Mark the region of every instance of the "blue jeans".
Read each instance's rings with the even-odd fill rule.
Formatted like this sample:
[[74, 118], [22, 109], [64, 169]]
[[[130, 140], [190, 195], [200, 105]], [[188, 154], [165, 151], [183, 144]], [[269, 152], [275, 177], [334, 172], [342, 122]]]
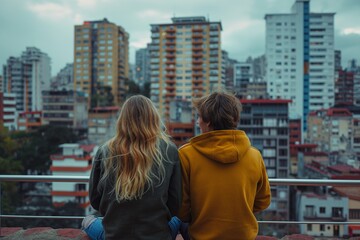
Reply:
[[[96, 218], [89, 226], [83, 229], [87, 234], [90, 238], [92, 240], [103, 240], [105, 239], [104, 230], [102, 223], [102, 221], [100, 218]], [[168, 225], [171, 231], [171, 235], [173, 240], [175, 240], [181, 226], [182, 222], [176, 217], [172, 217], [170, 221], [169, 220]]]

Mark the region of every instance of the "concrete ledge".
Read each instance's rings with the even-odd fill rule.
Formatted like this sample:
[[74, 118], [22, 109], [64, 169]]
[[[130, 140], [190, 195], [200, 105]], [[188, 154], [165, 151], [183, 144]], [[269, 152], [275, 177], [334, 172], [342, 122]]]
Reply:
[[[0, 229], [0, 236], [1, 240], [20, 240], [18, 239], [27, 240], [33, 240], [37, 239], [46, 240], [90, 240], [86, 234], [80, 229], [67, 228], [59, 229], [55, 229], [47, 227], [41, 227], [28, 229], [24, 229], [19, 227], [4, 227]], [[341, 238], [314, 237], [305, 235], [297, 234], [294, 234], [286, 236], [280, 239], [282, 240], [338, 240], [343, 238]], [[278, 238], [267, 236], [258, 236], [255, 240], [278, 240]], [[360, 237], [353, 237], [348, 240], [360, 240]], [[183, 240], [179, 234], [176, 240]]]

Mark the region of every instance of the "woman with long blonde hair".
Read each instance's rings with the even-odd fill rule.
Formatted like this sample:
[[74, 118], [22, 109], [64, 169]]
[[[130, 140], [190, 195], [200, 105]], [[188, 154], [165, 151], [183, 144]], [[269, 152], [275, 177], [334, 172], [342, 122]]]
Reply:
[[168, 223], [172, 217], [177, 214], [181, 201], [181, 177], [177, 147], [170, 141], [168, 136], [164, 131], [164, 127], [161, 121], [160, 115], [150, 99], [140, 95], [135, 95], [126, 100], [121, 109], [117, 122], [115, 136], [100, 147], [95, 156], [91, 173], [89, 189], [90, 202], [93, 208], [99, 211], [103, 218], [102, 224], [104, 229], [106, 239], [172, 239]]

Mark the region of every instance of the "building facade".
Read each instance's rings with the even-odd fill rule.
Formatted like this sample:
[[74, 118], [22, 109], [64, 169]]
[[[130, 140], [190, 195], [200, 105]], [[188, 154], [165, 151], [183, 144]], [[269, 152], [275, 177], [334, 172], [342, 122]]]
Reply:
[[16, 118], [17, 120], [16, 103], [16, 95], [13, 93], [4, 93], [0, 92], [0, 126], [3, 126], [9, 130], [12, 131], [17, 129], [17, 125]]
[[81, 25], [76, 25], [74, 31], [74, 90], [84, 92], [88, 98], [89, 106], [93, 107], [100, 106], [108, 106], [119, 105], [125, 100], [127, 88], [126, 82], [129, 76], [129, 35], [122, 27], [110, 22], [106, 19], [96, 21], [86, 21]]
[[354, 89], [355, 91], [354, 84], [354, 72], [349, 71], [345, 70], [339, 70], [336, 72], [335, 91], [335, 104], [347, 104], [352, 105], [354, 102]]
[[172, 101], [184, 99], [190, 101], [194, 97], [199, 97], [208, 94], [212, 91], [224, 88], [225, 84], [222, 73], [221, 33], [222, 29], [221, 22], [210, 22], [204, 17], [173, 17], [172, 23], [164, 24], [151, 24], [151, 43], [149, 47], [150, 54], [151, 88], [151, 99], [155, 104], [159, 110], [162, 117], [165, 121], [169, 121], [170, 113], [169, 105]]
[[320, 151], [329, 152], [339, 152], [348, 153], [352, 151], [352, 140], [353, 118], [352, 114], [348, 109], [338, 108], [329, 108], [331, 109], [326, 109], [314, 111], [309, 114], [308, 119], [307, 141], [310, 143], [317, 143]]
[[149, 49], [147, 48], [143, 48], [136, 51], [135, 62], [135, 82], [141, 87], [139, 88], [143, 88], [145, 83], [149, 83], [150, 81], [150, 60]]
[[[89, 176], [92, 168], [92, 159], [97, 149], [95, 145], [68, 144], [70, 143], [60, 145], [61, 153], [50, 156], [51, 160], [51, 165], [50, 170], [53, 176]], [[79, 204], [84, 209], [85, 215], [88, 215], [92, 210], [89, 199], [89, 183], [59, 182], [53, 182], [51, 194], [52, 198], [52, 202], [55, 207], [61, 206], [68, 202], [74, 202]]]
[[[314, 193], [302, 193], [300, 199], [299, 206], [298, 221], [304, 221], [319, 222], [318, 223], [304, 224], [300, 224], [301, 233], [312, 236], [335, 237], [343, 237], [348, 235], [348, 230], [347, 225], [340, 224], [336, 224], [335, 222], [344, 222], [347, 221], [348, 213], [349, 199], [335, 194], [321, 194], [321, 195]], [[322, 224], [321, 222], [334, 222], [333, 224]]]
[[268, 92], [272, 99], [291, 99], [290, 109], [289, 113], [291, 118], [301, 118], [303, 129], [307, 129], [306, 118], [309, 112], [315, 110], [332, 107], [334, 102], [334, 13], [310, 13], [310, 0], [296, 0], [292, 8], [292, 12], [288, 14], [268, 14], [265, 16], [266, 24], [266, 57], [267, 63], [266, 78], [268, 85]]
[[89, 142], [95, 144], [100, 145], [104, 143], [108, 140], [115, 135], [116, 129], [116, 123], [118, 116], [120, 108], [115, 106], [111, 107], [97, 107], [89, 110], [88, 125], [88, 138]]
[[12, 93], [16, 93], [16, 108], [18, 112], [27, 111], [40, 111], [42, 106], [42, 91], [50, 89], [51, 74], [50, 59], [48, 55], [37, 48], [33, 47], [27, 47], [20, 57], [11, 57], [7, 60], [7, 64], [3, 66], [4, 84], [4, 92]]
[[87, 107], [88, 102], [83, 92], [77, 92], [72, 90], [68, 91], [63, 90], [61, 91], [43, 91], [43, 116], [44, 124], [66, 127], [75, 129], [79, 130], [83, 129], [87, 129], [88, 108]]
[[246, 89], [248, 84], [253, 82], [253, 67], [252, 63], [240, 62], [233, 65], [234, 69], [234, 83], [233, 81], [234, 90], [239, 93], [240, 93]]
[[[241, 101], [243, 108], [241, 115], [239, 129], [246, 132], [253, 146], [257, 148], [262, 154], [269, 178], [288, 178], [290, 173], [289, 171], [290, 167], [289, 142], [289, 125], [288, 108], [289, 100], [254, 99], [251, 100], [243, 99]], [[289, 220], [289, 186], [271, 186], [272, 199], [270, 207], [265, 211], [277, 216], [281, 219], [285, 220]]]
[[33, 131], [37, 129], [43, 125], [42, 114], [42, 112], [40, 111], [32, 111], [30, 112], [21, 112], [18, 117], [17, 123], [18, 127], [18, 130], [23, 131]]

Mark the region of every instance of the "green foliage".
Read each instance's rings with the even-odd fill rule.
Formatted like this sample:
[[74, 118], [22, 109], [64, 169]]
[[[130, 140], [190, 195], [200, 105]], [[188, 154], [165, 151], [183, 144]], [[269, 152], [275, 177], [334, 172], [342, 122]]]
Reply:
[[129, 96], [133, 95], [140, 94], [140, 88], [133, 80], [129, 80], [128, 83], [128, 95], [131, 95]]
[[112, 93], [112, 88], [109, 86], [97, 86], [96, 91], [91, 97], [91, 108], [96, 107], [113, 106], [114, 104], [114, 97]]
[[150, 86], [151, 86], [150, 82], [146, 82], [144, 85], [143, 90], [142, 88], [141, 94], [149, 98], [150, 98]]
[[77, 141], [79, 137], [72, 131], [74, 130], [64, 127], [45, 125], [47, 126], [42, 126], [36, 131], [31, 133], [25, 134], [19, 134], [16, 136], [14, 136], [18, 144], [18, 148], [16, 154], [16, 158], [21, 162], [23, 167], [25, 171], [30, 170], [35, 171], [45, 172], [49, 170], [51, 164], [50, 155], [54, 154], [58, 152], [58, 145], [65, 143], [73, 143]]

